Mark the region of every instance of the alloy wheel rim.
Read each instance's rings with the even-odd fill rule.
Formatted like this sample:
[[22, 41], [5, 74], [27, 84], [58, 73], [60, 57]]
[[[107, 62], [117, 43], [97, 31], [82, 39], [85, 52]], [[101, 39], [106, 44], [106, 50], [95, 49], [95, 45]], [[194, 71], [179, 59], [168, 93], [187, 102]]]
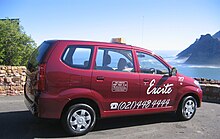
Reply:
[[183, 113], [186, 118], [190, 119], [193, 115], [195, 111], [195, 104], [193, 100], [187, 100], [183, 108]]
[[83, 109], [80, 109], [76, 111], [71, 115], [70, 120], [70, 125], [72, 128], [74, 130], [78, 132], [82, 132], [88, 129], [92, 119], [90, 114], [87, 110]]

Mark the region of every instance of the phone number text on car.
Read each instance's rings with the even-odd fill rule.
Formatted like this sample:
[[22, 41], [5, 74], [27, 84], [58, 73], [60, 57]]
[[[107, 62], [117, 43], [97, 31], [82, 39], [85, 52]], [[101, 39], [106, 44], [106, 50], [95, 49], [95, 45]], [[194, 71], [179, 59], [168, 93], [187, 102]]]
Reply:
[[110, 104], [110, 109], [113, 110], [125, 110], [140, 109], [154, 108], [163, 107], [168, 107], [169, 103], [170, 103], [170, 99], [165, 99], [161, 100], [153, 100], [137, 101], [130, 101], [126, 102], [124, 101], [117, 103], [119, 102], [114, 102]]

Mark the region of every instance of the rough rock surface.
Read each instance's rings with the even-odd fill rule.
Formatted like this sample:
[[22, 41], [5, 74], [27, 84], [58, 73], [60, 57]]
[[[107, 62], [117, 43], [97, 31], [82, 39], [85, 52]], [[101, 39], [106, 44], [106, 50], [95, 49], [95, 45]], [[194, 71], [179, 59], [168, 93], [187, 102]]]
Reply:
[[20, 95], [24, 93], [24, 86], [26, 78], [26, 67], [24, 66], [0, 66], [0, 95]]

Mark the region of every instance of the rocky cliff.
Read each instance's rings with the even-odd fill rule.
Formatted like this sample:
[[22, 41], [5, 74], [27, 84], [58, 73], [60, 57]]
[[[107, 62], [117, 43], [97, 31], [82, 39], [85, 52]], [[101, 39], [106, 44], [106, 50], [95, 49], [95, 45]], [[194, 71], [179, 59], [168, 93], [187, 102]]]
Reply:
[[187, 64], [202, 65], [216, 65], [220, 66], [220, 31], [215, 34], [216, 35], [211, 36], [210, 34], [203, 35], [198, 39], [191, 45], [187, 48], [178, 54], [177, 57], [179, 59], [186, 58], [188, 59], [184, 62]]

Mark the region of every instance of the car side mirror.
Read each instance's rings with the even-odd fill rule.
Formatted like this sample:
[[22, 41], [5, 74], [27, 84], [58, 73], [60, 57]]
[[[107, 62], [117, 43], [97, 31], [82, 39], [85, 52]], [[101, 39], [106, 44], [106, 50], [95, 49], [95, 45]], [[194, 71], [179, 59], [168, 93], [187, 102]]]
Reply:
[[177, 69], [174, 67], [171, 69], [170, 76], [176, 76], [177, 72]]

